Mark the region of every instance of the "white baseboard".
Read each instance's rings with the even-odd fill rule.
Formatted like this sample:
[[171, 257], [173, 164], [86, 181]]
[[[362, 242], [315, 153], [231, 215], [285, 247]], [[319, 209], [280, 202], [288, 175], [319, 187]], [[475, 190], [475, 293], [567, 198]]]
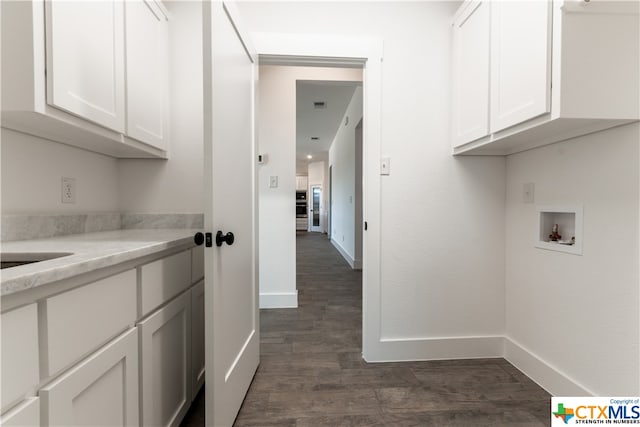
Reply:
[[352, 258], [340, 244], [332, 238], [330, 240], [332, 244], [338, 251], [343, 257], [345, 259], [352, 269], [356, 268], [354, 259]]
[[481, 336], [475, 337], [388, 339], [383, 339], [365, 348], [363, 356], [367, 362], [383, 362], [429, 360], [485, 358], [504, 358], [552, 395], [557, 396], [595, 396], [596, 394], [537, 356], [533, 353], [511, 339], [503, 336]]
[[477, 358], [498, 358], [503, 357], [504, 349], [504, 338], [500, 336], [481, 336], [477, 337], [426, 338], [396, 339], [383, 339], [365, 351], [364, 357], [367, 362], [413, 361], [420, 360], [462, 359]]
[[293, 292], [283, 293], [260, 293], [259, 298], [259, 309], [285, 308], [298, 308], [297, 290]]
[[569, 377], [565, 374], [540, 358], [536, 355], [519, 344], [507, 337], [504, 337], [504, 358], [552, 395], [557, 396], [595, 396], [597, 395]]

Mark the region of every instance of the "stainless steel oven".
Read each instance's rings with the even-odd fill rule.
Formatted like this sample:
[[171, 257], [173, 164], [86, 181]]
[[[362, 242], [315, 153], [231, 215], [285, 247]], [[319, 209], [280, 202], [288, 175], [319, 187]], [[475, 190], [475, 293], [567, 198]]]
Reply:
[[307, 210], [307, 196], [306, 191], [296, 191], [296, 218], [307, 218], [308, 213]]
[[296, 205], [296, 217], [299, 218], [306, 218], [307, 216], [307, 206], [306, 202], [301, 203], [297, 202]]

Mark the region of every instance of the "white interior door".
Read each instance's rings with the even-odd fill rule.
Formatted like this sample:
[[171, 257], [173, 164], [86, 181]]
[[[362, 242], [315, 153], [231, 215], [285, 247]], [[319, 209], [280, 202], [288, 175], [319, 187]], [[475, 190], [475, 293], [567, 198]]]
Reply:
[[314, 232], [322, 232], [322, 185], [312, 185], [311, 188], [310, 196], [309, 221], [309, 231]]
[[[205, 178], [205, 230], [213, 233], [213, 246], [205, 248], [205, 300], [206, 416], [207, 424], [219, 427], [232, 425], [259, 363], [259, 337], [257, 259], [256, 182], [254, 113], [257, 72], [255, 65], [255, 56], [242, 29], [234, 4], [220, 1], [207, 1], [203, 3], [204, 19], [204, 138]], [[224, 236], [230, 231], [234, 236], [234, 241], [216, 245], [215, 236], [219, 230]]]

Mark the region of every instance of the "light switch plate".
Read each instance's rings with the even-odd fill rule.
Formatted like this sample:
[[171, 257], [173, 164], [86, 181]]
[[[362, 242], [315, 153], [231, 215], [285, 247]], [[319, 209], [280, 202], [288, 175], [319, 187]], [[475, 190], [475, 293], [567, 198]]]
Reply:
[[278, 176], [270, 176], [269, 183], [269, 187], [272, 188], [277, 188], [278, 186]]
[[535, 187], [534, 183], [527, 183], [523, 184], [523, 191], [522, 196], [524, 204], [525, 203], [534, 203], [534, 199]]
[[383, 175], [390, 175], [390, 158], [388, 157], [383, 157], [385, 158], [381, 158], [380, 170], [380, 174]]

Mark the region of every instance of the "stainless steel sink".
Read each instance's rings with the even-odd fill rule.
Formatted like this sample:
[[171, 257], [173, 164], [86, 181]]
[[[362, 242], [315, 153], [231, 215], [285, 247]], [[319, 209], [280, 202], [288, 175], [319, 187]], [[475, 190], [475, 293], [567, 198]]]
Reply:
[[4, 253], [0, 254], [0, 268], [2, 269], [49, 260], [66, 256], [72, 255], [72, 253], [64, 252], [49, 253], [35, 252], [30, 253]]

